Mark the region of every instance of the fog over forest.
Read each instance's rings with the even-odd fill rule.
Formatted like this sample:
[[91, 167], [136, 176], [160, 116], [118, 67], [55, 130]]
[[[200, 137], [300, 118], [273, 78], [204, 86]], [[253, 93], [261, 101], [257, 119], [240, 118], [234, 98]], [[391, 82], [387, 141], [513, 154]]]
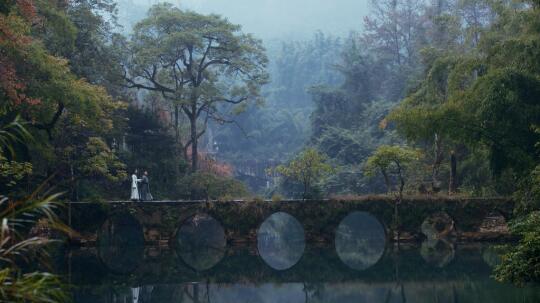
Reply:
[[[232, 23], [242, 25], [244, 32], [252, 33], [266, 42], [271, 40], [304, 39], [310, 37], [318, 30], [336, 35], [345, 35], [351, 30], [358, 30], [362, 28], [363, 18], [368, 14], [369, 0], [238, 0], [175, 0], [170, 2], [177, 6], [206, 14], [215, 13], [228, 18]], [[143, 17], [149, 7], [161, 1], [154, 0], [119, 0], [119, 7], [120, 23], [128, 28]]]
[[[185, 0], [169, 2], [174, 6], [204, 14], [218, 14], [228, 19], [231, 23], [241, 25], [243, 33], [249, 33], [262, 40], [269, 60], [268, 69], [270, 79], [269, 83], [263, 86], [264, 106], [250, 105], [244, 113], [234, 117], [235, 123], [225, 125], [209, 124], [208, 131], [201, 139], [202, 149], [216, 155], [217, 159], [233, 167], [236, 176], [256, 191], [264, 190], [266, 182], [264, 175], [267, 167], [291, 158], [306, 145], [312, 134], [312, 114], [316, 107], [311, 90], [315, 87], [339, 87], [343, 81], [343, 73], [338, 70], [343, 61], [344, 46], [349, 45], [362, 30], [365, 16], [369, 14], [371, 5], [369, 0], [339, 0], [335, 1], [309, 0], [264, 0], [260, 1], [240, 0], [231, 1], [219, 0]], [[129, 34], [133, 25], [145, 17], [149, 8], [159, 2], [151, 0], [119, 0], [118, 5], [118, 17], [124, 33]]]
[[[540, 303], [540, 47], [540, 0], [0, 0], [0, 265], [0, 302], [171, 302], [175, 301], [211, 302], [363, 302], [385, 297], [387, 302], [433, 302], [435, 297], [474, 302]], [[347, 290], [361, 277], [358, 296]], [[280, 294], [293, 281], [298, 293]], [[414, 287], [416, 282], [429, 286], [433, 293]], [[492, 278], [524, 288], [495, 283]]]
[[[430, 192], [461, 190], [472, 195], [497, 195], [515, 192], [515, 173], [532, 168], [538, 135], [527, 119], [489, 126], [486, 121], [500, 121], [510, 116], [490, 110], [508, 108], [479, 104], [488, 89], [509, 86], [495, 83], [515, 77], [506, 68], [523, 66], [528, 59], [505, 54], [526, 50], [528, 45], [511, 48], [503, 43], [521, 33], [520, 43], [529, 43], [538, 1], [499, 0], [258, 0], [174, 0], [170, 3], [153, 0], [76, 0], [67, 5], [45, 1], [33, 5], [0, 4], [0, 12], [21, 15], [22, 21], [9, 15], [11, 31], [24, 38], [9, 45], [12, 62], [0, 63], [4, 76], [0, 81], [12, 103], [6, 112], [15, 118], [18, 114], [31, 124], [43, 143], [33, 146], [25, 155], [36, 170], [28, 168], [17, 177], [34, 176], [29, 185], [56, 170], [58, 182], [74, 201], [116, 193], [121, 200], [121, 191], [111, 190], [125, 185], [127, 171], [150, 170], [156, 195], [159, 199], [196, 198], [227, 198], [254, 195], [299, 198], [382, 193], [395, 191]], [[41, 76], [35, 66], [20, 65], [30, 51], [19, 54], [25, 41], [41, 41], [45, 50], [34, 50], [39, 59], [44, 52], [59, 60], [40, 65], [59, 72], [60, 61], [74, 75], [62, 80]], [[405, 177], [395, 158], [412, 168]], [[513, 107], [533, 114], [526, 101]], [[518, 79], [528, 98], [534, 91]], [[312, 178], [306, 178], [304, 169], [317, 169]], [[508, 58], [518, 60], [518, 65], [506, 66]], [[72, 87], [70, 94], [56, 95]], [[16, 27], [26, 22], [37, 26]], [[37, 84], [51, 78], [51, 83]], [[62, 83], [62, 88], [48, 87]], [[518, 130], [518, 135], [505, 135]]]

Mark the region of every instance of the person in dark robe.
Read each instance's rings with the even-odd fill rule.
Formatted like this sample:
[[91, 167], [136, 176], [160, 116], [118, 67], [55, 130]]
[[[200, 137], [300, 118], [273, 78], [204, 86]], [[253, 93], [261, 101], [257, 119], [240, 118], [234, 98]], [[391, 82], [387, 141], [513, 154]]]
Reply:
[[140, 188], [140, 195], [141, 201], [152, 201], [153, 199], [152, 195], [151, 195], [149, 187], [149, 182], [148, 173], [149, 172], [145, 171], [142, 178], [140, 182], [141, 183]]

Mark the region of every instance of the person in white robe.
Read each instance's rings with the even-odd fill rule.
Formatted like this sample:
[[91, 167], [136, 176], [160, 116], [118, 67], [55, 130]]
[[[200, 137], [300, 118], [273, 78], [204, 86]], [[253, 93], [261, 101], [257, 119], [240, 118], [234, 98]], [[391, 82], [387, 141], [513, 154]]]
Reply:
[[138, 171], [136, 169], [132, 175], [131, 195], [131, 200], [134, 201], [139, 201], [140, 199], [140, 197], [137, 183], [141, 181], [137, 176]]

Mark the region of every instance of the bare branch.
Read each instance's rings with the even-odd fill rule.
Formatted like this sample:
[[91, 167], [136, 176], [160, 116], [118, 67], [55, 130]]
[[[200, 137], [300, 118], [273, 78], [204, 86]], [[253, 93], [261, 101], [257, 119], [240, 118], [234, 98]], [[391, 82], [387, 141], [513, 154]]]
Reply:
[[51, 140], [52, 138], [52, 130], [58, 121], [62, 114], [64, 110], [65, 106], [63, 102], [59, 102], [57, 110], [54, 115], [50, 122], [49, 122], [45, 124], [33, 124], [34, 127], [41, 130], [45, 130], [47, 133], [49, 139]]
[[127, 72], [125, 67], [124, 69], [124, 73], [123, 77], [130, 85], [126, 86], [129, 88], [145, 89], [147, 90], [163, 92], [173, 93], [176, 91], [172, 89], [165, 86], [161, 84], [155, 80], [155, 77], [157, 73], [157, 69], [154, 64], [152, 73], [151, 74], [148, 70], [144, 69], [145, 74], [146, 73], [147, 77], [141, 77], [149, 81], [153, 84], [153, 86], [149, 86], [144, 84], [138, 83], [133, 79], [129, 77], [128, 78]]
[[204, 65], [202, 69], [201, 69], [202, 71], [206, 70], [209, 66], [217, 64], [226, 65], [230, 65], [230, 61], [227, 59], [214, 59], [209, 61], [205, 64]]
[[240, 98], [235, 100], [235, 99], [224, 98], [220, 98], [214, 99], [213, 98], [212, 103], [219, 102], [224, 102], [232, 104], [239, 104], [243, 102], [248, 100], [249, 97], [248, 96], [244, 96]]
[[[205, 133], [207, 129], [208, 119], [209, 119], [209, 115], [207, 115], [205, 119], [204, 126], [202, 130], [196, 135], [196, 140], [200, 139]], [[192, 144], [193, 140], [191, 138], [186, 144], [184, 147], [184, 149], [186, 149]]]

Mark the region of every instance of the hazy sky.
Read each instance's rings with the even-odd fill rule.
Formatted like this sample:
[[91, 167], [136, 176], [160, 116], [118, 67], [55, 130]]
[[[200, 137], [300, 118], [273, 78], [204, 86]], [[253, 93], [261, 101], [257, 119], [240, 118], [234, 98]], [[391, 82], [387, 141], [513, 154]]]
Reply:
[[[299, 38], [310, 36], [317, 30], [338, 35], [345, 35], [351, 30], [361, 30], [363, 18], [368, 12], [368, 0], [168, 0], [172, 3], [183, 8], [187, 8], [203, 13], [216, 13], [227, 17], [231, 22], [242, 25], [245, 32], [253, 33], [258, 37], [268, 40], [273, 39]], [[139, 5], [149, 6], [159, 1], [153, 0], [130, 0]]]

